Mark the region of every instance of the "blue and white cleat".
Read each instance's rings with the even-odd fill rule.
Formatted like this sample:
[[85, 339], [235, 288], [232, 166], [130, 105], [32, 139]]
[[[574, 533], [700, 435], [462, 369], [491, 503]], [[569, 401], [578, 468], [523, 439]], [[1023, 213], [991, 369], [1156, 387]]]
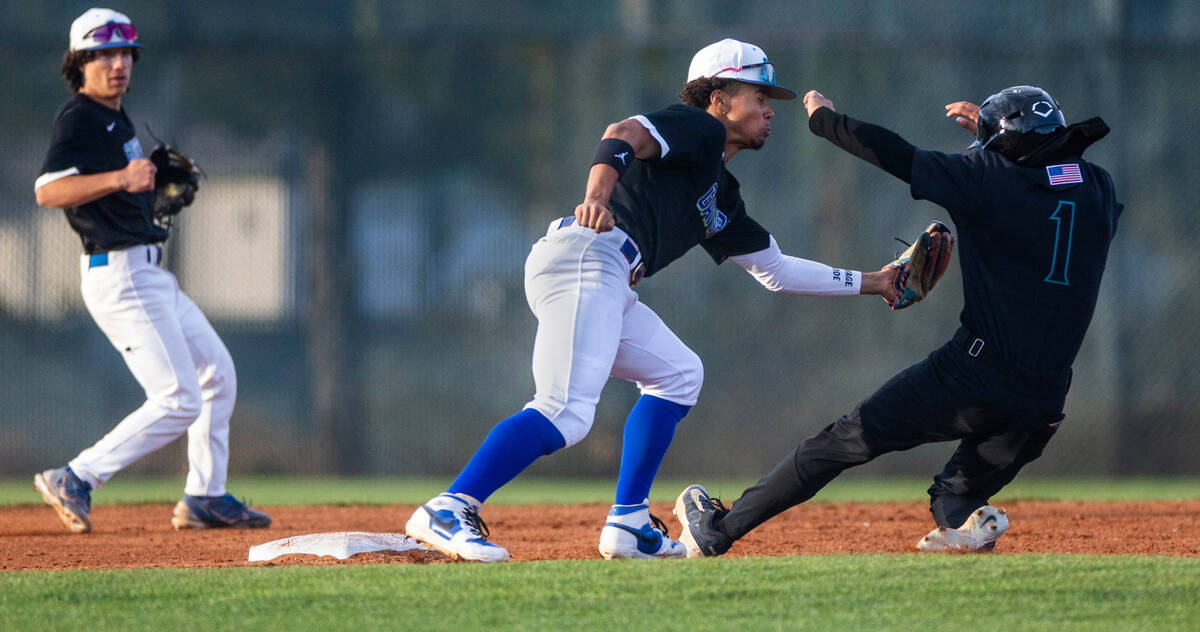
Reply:
[[604, 559], [625, 558], [651, 559], [662, 558], [686, 557], [687, 551], [684, 545], [669, 538], [666, 525], [658, 518], [649, 513], [648, 500], [641, 505], [613, 505], [608, 515], [608, 519], [600, 535], [599, 550]]
[[506, 549], [487, 540], [489, 533], [488, 528], [479, 515], [480, 503], [473, 498], [464, 494], [443, 493], [417, 508], [406, 524], [405, 531], [407, 535], [455, 559], [484, 562], [502, 562], [510, 560]]
[[176, 530], [185, 529], [226, 528], [265, 528], [271, 524], [271, 518], [265, 513], [251, 509], [230, 494], [219, 496], [206, 497], [185, 495], [175, 506], [171, 521]]
[[90, 493], [91, 489], [90, 485], [78, 478], [69, 466], [45, 471], [34, 476], [34, 487], [42, 496], [45, 502], [56, 510], [63, 523], [73, 533], [80, 534], [89, 532], [91, 528], [89, 516], [91, 502]]

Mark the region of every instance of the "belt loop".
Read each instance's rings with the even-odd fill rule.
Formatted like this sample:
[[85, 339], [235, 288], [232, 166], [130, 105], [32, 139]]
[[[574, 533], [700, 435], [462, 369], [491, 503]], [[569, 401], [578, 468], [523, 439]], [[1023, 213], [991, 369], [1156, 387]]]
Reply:
[[968, 350], [968, 355], [974, 357], [978, 357], [985, 343], [981, 338], [975, 338], [972, 342]]

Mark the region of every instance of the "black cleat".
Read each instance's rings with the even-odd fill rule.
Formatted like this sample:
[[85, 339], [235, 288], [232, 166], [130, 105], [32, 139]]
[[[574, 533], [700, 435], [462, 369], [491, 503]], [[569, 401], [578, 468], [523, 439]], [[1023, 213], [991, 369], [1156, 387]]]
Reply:
[[705, 488], [699, 485], [691, 485], [684, 490], [677, 499], [673, 512], [682, 526], [680, 541], [687, 549], [687, 557], [696, 557], [719, 556], [733, 545], [728, 536], [713, 527], [714, 521], [729, 512], [719, 498], [710, 498]]

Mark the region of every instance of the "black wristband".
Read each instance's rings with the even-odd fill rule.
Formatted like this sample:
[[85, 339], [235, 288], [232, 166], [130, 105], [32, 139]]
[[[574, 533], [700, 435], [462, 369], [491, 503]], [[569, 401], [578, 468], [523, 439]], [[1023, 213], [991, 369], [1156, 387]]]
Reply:
[[626, 141], [615, 138], [605, 138], [600, 141], [593, 159], [592, 165], [599, 164], [607, 164], [616, 169], [619, 177], [624, 174], [635, 157], [634, 148]]

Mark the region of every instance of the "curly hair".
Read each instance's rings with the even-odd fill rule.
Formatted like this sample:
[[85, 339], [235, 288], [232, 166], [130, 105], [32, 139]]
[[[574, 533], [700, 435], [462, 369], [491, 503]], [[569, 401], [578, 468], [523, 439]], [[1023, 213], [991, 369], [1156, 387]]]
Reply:
[[704, 110], [709, 106], [711, 93], [717, 89], [734, 95], [743, 84], [735, 79], [708, 77], [701, 77], [685, 84], [678, 95], [681, 102]]
[[[60, 72], [66, 80], [72, 92], [78, 92], [82, 87], [84, 83], [82, 68], [85, 64], [95, 59], [102, 50], [91, 50], [73, 51], [69, 50], [64, 53], [60, 68]], [[133, 61], [135, 63], [140, 59], [140, 52], [138, 48], [130, 48]]]

